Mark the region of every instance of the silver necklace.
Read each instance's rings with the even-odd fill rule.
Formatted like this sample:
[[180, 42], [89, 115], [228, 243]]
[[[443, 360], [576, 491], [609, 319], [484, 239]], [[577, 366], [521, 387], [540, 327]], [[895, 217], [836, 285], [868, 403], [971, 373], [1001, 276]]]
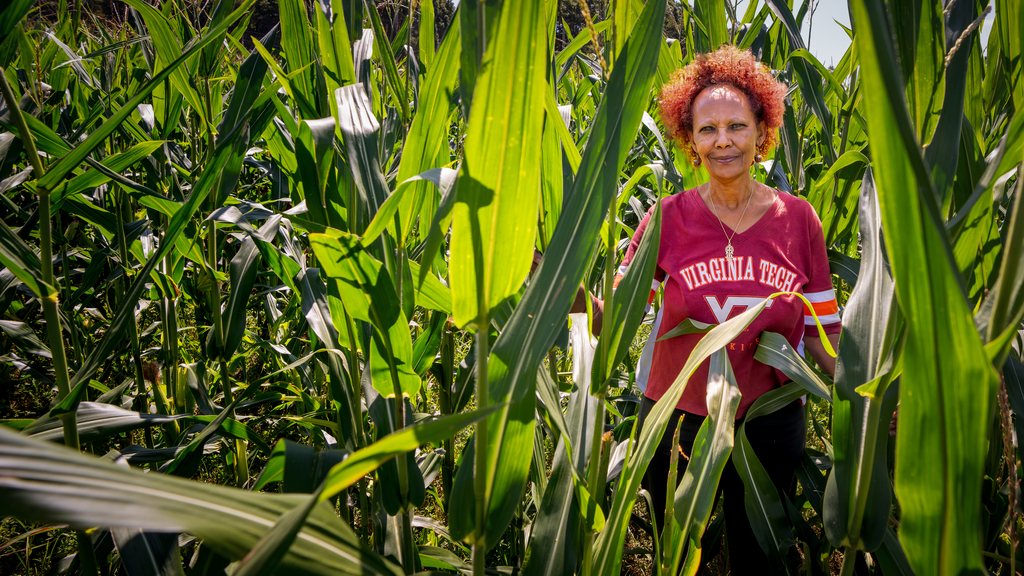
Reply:
[[725, 256], [728, 263], [732, 263], [734, 256], [734, 249], [731, 242], [732, 238], [736, 236], [737, 230], [741, 224], [746, 211], [749, 206], [754, 190], [752, 189], [748, 197], [748, 200], [733, 232], [731, 236], [725, 231], [724, 225], [720, 217], [717, 213], [717, 209], [714, 200], [709, 189], [709, 199], [711, 203], [713, 211], [727, 240], [727, 245], [725, 249]]

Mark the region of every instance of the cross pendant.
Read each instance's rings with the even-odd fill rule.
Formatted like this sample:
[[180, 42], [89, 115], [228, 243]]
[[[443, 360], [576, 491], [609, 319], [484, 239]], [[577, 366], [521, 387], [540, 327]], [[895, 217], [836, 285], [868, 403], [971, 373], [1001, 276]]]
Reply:
[[727, 262], [731, 263], [734, 257], [734, 251], [733, 247], [730, 242], [725, 249], [725, 254]]

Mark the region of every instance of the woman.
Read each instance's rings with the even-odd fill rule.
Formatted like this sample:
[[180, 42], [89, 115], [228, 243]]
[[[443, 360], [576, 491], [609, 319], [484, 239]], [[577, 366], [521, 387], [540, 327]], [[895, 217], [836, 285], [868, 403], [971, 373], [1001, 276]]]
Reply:
[[[662, 200], [662, 225], [656, 279], [664, 284], [664, 302], [657, 339], [687, 318], [711, 324], [723, 323], [774, 292], [800, 292], [811, 301], [834, 346], [841, 326], [820, 222], [809, 203], [754, 181], [750, 168], [771, 150], [782, 122], [786, 89], [749, 53], [728, 45], [676, 72], [660, 94], [661, 120], [678, 146], [688, 153], [694, 165], [706, 168], [710, 182]], [[826, 353], [810, 312], [796, 295], [777, 297], [727, 349], [742, 397], [737, 414], [737, 425], [756, 398], [790, 380], [781, 372], [753, 359], [760, 333], [766, 330], [784, 335], [795, 348], [809, 354], [826, 372], [834, 372], [834, 359]], [[781, 493], [795, 494], [794, 472], [806, 442], [806, 417], [801, 401], [745, 424], [755, 452]], [[678, 418], [684, 417], [679, 441], [683, 456], [689, 456], [697, 433], [707, 413], [706, 396], [708, 362], [704, 362], [689, 382], [644, 477], [644, 487], [651, 493], [658, 525], [663, 525], [672, 438]], [[751, 530], [743, 504], [744, 486], [730, 461], [724, 470], [719, 488], [725, 493], [726, 530], [732, 574], [765, 573], [767, 561]], [[669, 388], [702, 335], [691, 333], [655, 343], [639, 418], [641, 426], [655, 403]], [[649, 211], [636, 230], [620, 272], [626, 268], [638, 247], [650, 217]], [[679, 457], [679, 479], [688, 459]]]

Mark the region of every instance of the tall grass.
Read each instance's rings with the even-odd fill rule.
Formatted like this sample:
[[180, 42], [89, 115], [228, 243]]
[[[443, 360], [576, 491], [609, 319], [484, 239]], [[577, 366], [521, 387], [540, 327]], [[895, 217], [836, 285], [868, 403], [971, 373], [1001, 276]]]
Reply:
[[[627, 556], [645, 558], [654, 574], [687, 573], [714, 564], [723, 540], [714, 487], [728, 457], [760, 497], [746, 505], [773, 572], [892, 574], [1014, 573], [1017, 566], [1017, 426], [1024, 403], [1021, 326], [1024, 315], [1024, 249], [1020, 169], [1024, 154], [1024, 103], [1017, 3], [851, 1], [853, 45], [833, 69], [820, 65], [799, 36], [809, 11], [778, 0], [751, 3], [742, 15], [711, 1], [619, 0], [557, 52], [555, 34], [565, 34], [556, 1], [463, 1], [447, 30], [436, 29], [430, 0], [405, 5], [405, 24], [390, 38], [371, 1], [279, 1], [280, 25], [245, 51], [243, 36], [254, 0], [217, 3], [199, 17], [189, 3], [128, 1], [127, 21], [120, 28], [62, 1], [50, 21], [33, 3], [19, 0], [0, 9], [0, 211], [0, 346], [8, 407], [0, 432], [0, 490], [4, 513], [0, 566], [27, 573], [63, 562], [79, 573], [187, 574], [393, 574], [438, 571], [606, 575], [622, 572]], [[640, 218], [662, 198], [706, 179], [664, 140], [653, 100], [671, 71], [724, 41], [751, 49], [792, 88], [779, 148], [755, 177], [812, 203], [821, 218], [844, 313], [836, 378], [825, 375], [766, 332], [756, 356], [794, 379], [752, 405], [748, 420], [810, 392], [809, 447], [797, 473], [802, 490], [792, 502], [768, 484], [734, 415], [739, 396], [723, 348], [759, 314], [763, 303], [709, 330], [643, 431], [633, 430], [639, 393], [633, 382], [656, 246], [646, 242], [614, 296], [609, 281]], [[700, 434], [707, 447], [678, 481], [664, 535], [645, 522], [639, 483], [690, 373], [709, 361], [710, 417]], [[606, 315], [597, 349], [588, 348], [590, 318], [566, 319], [579, 286], [606, 296]], [[55, 525], [74, 529], [74, 543], [54, 550]], [[680, 39], [661, 35], [667, 9], [677, 16]], [[977, 23], [994, 8], [993, 31], [983, 47]], [[650, 548], [626, 548], [639, 531]], [[900, 407], [895, 438], [888, 433], [897, 403]]]

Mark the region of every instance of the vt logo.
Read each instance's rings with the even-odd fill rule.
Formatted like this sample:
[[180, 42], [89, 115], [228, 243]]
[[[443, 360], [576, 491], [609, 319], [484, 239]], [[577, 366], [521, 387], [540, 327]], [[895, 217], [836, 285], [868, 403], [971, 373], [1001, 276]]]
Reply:
[[[738, 314], [743, 312], [749, 307], [761, 303], [764, 298], [755, 297], [733, 296], [727, 297], [724, 304], [720, 304], [716, 296], [705, 296], [705, 299], [720, 325], [729, 319], [735, 306], [740, 308], [736, 313]], [[770, 300], [765, 307], [770, 309], [774, 301]]]

